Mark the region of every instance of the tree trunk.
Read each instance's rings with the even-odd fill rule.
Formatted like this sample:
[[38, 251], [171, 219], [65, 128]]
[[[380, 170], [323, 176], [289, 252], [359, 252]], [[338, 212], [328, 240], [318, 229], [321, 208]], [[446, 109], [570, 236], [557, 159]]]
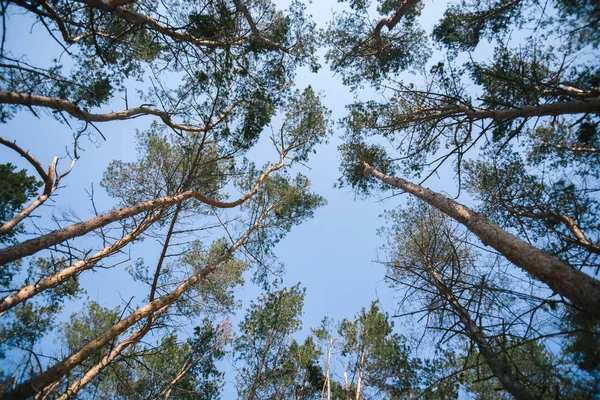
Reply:
[[92, 257], [78, 261], [78, 262], [38, 281], [38, 282], [22, 287], [17, 292], [0, 299], [0, 317], [13, 307], [21, 303], [47, 289], [54, 287], [84, 271], [92, 268], [101, 260], [119, 250], [125, 246], [136, 238], [162, 214], [156, 213], [147, 218], [138, 226], [132, 231], [117, 241], [94, 254]]
[[403, 190], [429, 204], [462, 224], [473, 233], [478, 236], [483, 243], [492, 247], [502, 254], [510, 261], [550, 287], [555, 292], [569, 299], [578, 307], [592, 315], [600, 318], [600, 281], [597, 280], [509, 233], [483, 216], [447, 197], [402, 179], [386, 175], [375, 169], [363, 161], [366, 176], [371, 175], [385, 183]]
[[512, 372], [511, 365], [496, 355], [487, 338], [480, 329], [473, 321], [468, 312], [460, 303], [451, 291], [445, 284], [440, 276], [434, 268], [426, 260], [426, 270], [433, 278], [436, 286], [441, 296], [444, 297], [460, 320], [467, 332], [467, 336], [475, 343], [490, 369], [494, 375], [508, 392], [518, 400], [533, 400], [534, 396], [518, 381], [516, 376]]
[[258, 179], [256, 185], [252, 190], [236, 200], [231, 202], [222, 202], [211, 199], [196, 191], [189, 191], [176, 195], [162, 197], [146, 201], [130, 207], [112, 211], [88, 220], [14, 245], [0, 250], [0, 266], [15, 261], [62, 242], [85, 234], [96, 229], [103, 227], [113, 222], [122, 220], [132, 216], [159, 208], [177, 204], [189, 199], [194, 199], [213, 207], [220, 208], [233, 208], [242, 204], [257, 193], [261, 185], [269, 174], [283, 167], [286, 153], [282, 153], [279, 163], [266, 169]]
[[[70, 385], [65, 393], [56, 399], [58, 400], [67, 400], [76, 396], [79, 391], [89, 383], [107, 366], [112, 362], [128, 347], [139, 342], [148, 332], [151, 326], [150, 322], [143, 326], [131, 335], [122, 341], [116, 346], [95, 365], [86, 372], [83, 377], [82, 377]], [[151, 320], [162, 313], [169, 306], [166, 306], [151, 316]]]

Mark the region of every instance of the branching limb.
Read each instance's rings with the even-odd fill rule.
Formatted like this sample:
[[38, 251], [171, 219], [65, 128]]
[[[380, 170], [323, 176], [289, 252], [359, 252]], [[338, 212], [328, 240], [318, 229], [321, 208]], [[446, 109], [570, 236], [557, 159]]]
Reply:
[[50, 288], [55, 287], [62, 283], [86, 270], [93, 268], [98, 262], [118, 251], [134, 240], [161, 216], [161, 212], [157, 212], [147, 217], [133, 230], [115, 242], [99, 251], [90, 257], [79, 261], [61, 270], [54, 274], [44, 278], [35, 283], [24, 286], [15, 293], [0, 299], [0, 316], [15, 306], [31, 298], [41, 292]]
[[279, 163], [266, 169], [258, 179], [253, 189], [233, 202], [222, 202], [209, 198], [194, 189], [180, 194], [158, 198], [146, 201], [130, 207], [109, 212], [88, 220], [14, 245], [0, 250], [0, 266], [33, 254], [69, 239], [75, 238], [114, 222], [145, 212], [174, 205], [189, 199], [195, 199], [207, 205], [217, 208], [234, 208], [244, 203], [258, 192], [264, 181], [270, 174], [284, 167], [286, 152], [280, 156]]
[[276, 208], [279, 204], [274, 204], [265, 210], [257, 220], [223, 255], [210, 262], [200, 271], [183, 282], [172, 291], [141, 307], [111, 327], [63, 360], [49, 368], [45, 371], [18, 385], [10, 391], [4, 394], [4, 399], [9, 400], [28, 398], [59, 380], [70, 371], [112, 340], [117, 337], [139, 321], [150, 316], [171, 305], [196, 284], [214, 272], [219, 265], [229, 259], [233, 254], [261, 225], [270, 212]]
[[159, 117], [165, 124], [174, 129], [189, 132], [205, 132], [209, 131], [224, 120], [224, 119], [236, 106], [240, 104], [243, 100], [236, 101], [224, 114], [211, 124], [203, 127], [177, 123], [172, 120], [171, 113], [148, 107], [138, 107], [109, 113], [99, 114], [90, 113], [81, 109], [77, 103], [73, 101], [49, 97], [17, 92], [6, 92], [0, 91], [0, 103], [9, 104], [21, 105], [29, 107], [34, 106], [49, 108], [58, 111], [66, 112], [75, 118], [87, 122], [104, 122], [131, 119], [146, 115], [151, 115]]
[[396, 11], [393, 17], [389, 18], [384, 18], [379, 21], [376, 26], [373, 32], [373, 40], [378, 54], [382, 52], [383, 46], [383, 40], [381, 34], [383, 27], [387, 27], [391, 31], [399, 22], [404, 15], [412, 8], [417, 4], [418, 4], [420, 0], [405, 0]]

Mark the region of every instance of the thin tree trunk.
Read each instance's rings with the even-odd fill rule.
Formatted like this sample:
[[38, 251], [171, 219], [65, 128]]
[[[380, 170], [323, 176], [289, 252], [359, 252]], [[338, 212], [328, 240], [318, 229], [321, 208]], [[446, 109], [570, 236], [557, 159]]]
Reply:
[[331, 396], [330, 377], [331, 369], [330, 371], [331, 359], [331, 355], [333, 343], [334, 338], [330, 338], [329, 343], [327, 356], [326, 367], [326, 375], [325, 382], [321, 395], [321, 399], [323, 399], [326, 391], [327, 395], [327, 400], [330, 400]]
[[371, 175], [385, 183], [403, 190], [429, 204], [462, 224], [473, 233], [478, 236], [483, 243], [492, 247], [501, 253], [510, 261], [550, 287], [555, 292], [569, 299], [577, 306], [594, 316], [600, 317], [600, 281], [597, 280], [509, 233], [483, 216], [447, 197], [400, 178], [388, 176], [377, 170], [363, 161], [366, 176]]
[[69, 386], [65, 393], [56, 399], [58, 400], [66, 400], [75, 397], [79, 391], [89, 383], [107, 366], [112, 362], [128, 347], [139, 342], [148, 332], [151, 326], [151, 321], [153, 320], [165, 310], [169, 306], [165, 306], [164, 308], [158, 311], [151, 316], [149, 322], [144, 325], [130, 336], [122, 341], [116, 346], [95, 365], [86, 372], [83, 377], [82, 377]]
[[14, 245], [0, 250], [0, 266], [20, 259], [67, 240], [78, 237], [109, 224], [135, 215], [162, 207], [166, 207], [177, 204], [189, 199], [194, 199], [213, 207], [220, 208], [233, 208], [242, 204], [257, 193], [263, 182], [269, 174], [283, 167], [285, 154], [282, 153], [279, 163], [267, 169], [259, 178], [255, 186], [252, 190], [235, 201], [229, 202], [216, 201], [207, 197], [196, 191], [189, 191], [176, 195], [162, 197], [146, 201], [130, 207], [112, 211], [88, 220]]
[[273, 210], [278, 204], [274, 204], [268, 208], [240, 239], [235, 242], [225, 254], [210, 263], [202, 270], [189, 278], [172, 291], [141, 307], [124, 319], [118, 322], [65, 359], [49, 368], [45, 371], [18, 385], [12, 390], [4, 394], [0, 399], [4, 400], [23, 399], [29, 398], [53, 383], [59, 380], [71, 370], [116, 337], [141, 320], [171, 305], [181, 297], [188, 290], [215, 270], [218, 265], [229, 259], [236, 249], [242, 245], [252, 233], [258, 228], [269, 212]]
[[[115, 347], [98, 363], [85, 373], [85, 375], [70, 386], [67, 390], [58, 400], [66, 400], [75, 396], [84, 387], [96, 377], [102, 370], [116, 359], [126, 348], [139, 342], [149, 331], [154, 321], [168, 306], [166, 306], [157, 312], [150, 315], [147, 322], [133, 334], [124, 340]], [[154, 279], [152, 284], [148, 301], [152, 302], [155, 296], [158, 279], [170, 242], [181, 208], [181, 203], [178, 203], [168, 230], [156, 268]], [[160, 215], [156, 215], [149, 224], [143, 224], [149, 226]]]
[[361, 351], [361, 355], [360, 359], [358, 375], [357, 380], [357, 384], [355, 396], [355, 400], [360, 400], [360, 394], [362, 390], [363, 370], [365, 359], [365, 351], [364, 346]]
[[461, 304], [444, 282], [440, 276], [430, 263], [426, 259], [426, 270], [433, 278], [436, 286], [441, 296], [443, 296], [459, 318], [467, 332], [468, 337], [477, 345], [480, 352], [494, 375], [508, 392], [518, 400], [533, 400], [534, 396], [518, 381], [516, 376], [512, 372], [511, 365], [497, 356], [487, 338], [476, 324], [472, 320], [468, 312]]
[[194, 365], [200, 361], [200, 357], [192, 360], [184, 365], [176, 376], [176, 377], [172, 379], [164, 390], [156, 396], [153, 400], [157, 400], [161, 398], [161, 397], [166, 400], [170, 397], [173, 390], [178, 381], [182, 379], [189, 371]]
[[258, 388], [258, 382], [262, 374], [262, 370], [264, 366], [268, 351], [270, 349], [273, 337], [274, 330], [272, 329], [267, 340], [264, 351], [263, 352], [256, 371], [255, 374], [248, 398], [248, 400], [253, 400], [256, 396], [256, 392]]

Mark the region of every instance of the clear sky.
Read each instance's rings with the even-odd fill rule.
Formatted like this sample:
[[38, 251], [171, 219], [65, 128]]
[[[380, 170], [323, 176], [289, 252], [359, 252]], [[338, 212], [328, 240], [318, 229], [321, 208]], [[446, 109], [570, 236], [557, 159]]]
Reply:
[[[308, 164], [310, 169], [301, 170], [312, 180], [312, 189], [327, 199], [328, 204], [316, 211], [314, 218], [294, 228], [276, 248], [276, 254], [285, 265], [284, 285], [288, 287], [300, 282], [307, 288], [304, 309], [304, 335], [310, 326], [317, 326], [325, 315], [337, 320], [354, 315], [373, 300], [380, 300], [384, 310], [393, 314], [395, 306], [393, 294], [384, 282], [384, 268], [374, 261], [378, 256], [378, 248], [385, 240], [376, 235], [376, 230], [385, 223], [385, 210], [397, 207], [405, 197], [399, 196], [384, 201], [373, 197], [357, 202], [349, 189], [334, 189], [333, 185], [340, 175], [337, 148], [342, 133], [336, 125], [334, 136], [328, 144], [320, 146]], [[82, 142], [84, 150], [72, 173], [64, 180], [64, 187], [57, 192], [52, 208], [46, 206], [44, 212], [58, 213], [73, 210], [82, 220], [91, 217], [91, 206], [85, 191], [94, 186], [97, 205], [103, 210], [110, 208], [113, 202], [98, 184], [109, 161], [116, 159], [130, 161], [135, 159], [134, 130], [147, 128], [153, 119], [144, 117], [133, 120], [99, 125], [107, 141], [97, 140], [97, 146], [87, 140]], [[31, 152], [44, 165], [48, 165], [56, 155], [63, 155], [71, 142], [72, 129], [42, 113], [38, 119], [26, 110], [22, 110], [11, 122], [1, 126], [2, 136], [12, 140]], [[56, 44], [43, 33], [43, 27], [37, 25], [33, 27], [26, 17], [14, 15], [7, 23], [8, 33], [7, 48], [12, 49], [14, 56], [25, 55], [33, 65], [41, 65], [58, 54]], [[300, 89], [310, 84], [316, 91], [324, 94], [324, 104], [331, 110], [334, 123], [345, 115], [345, 106], [353, 101], [353, 96], [322, 60], [323, 67], [316, 75], [301, 69], [295, 82]], [[133, 290], [128, 280], [120, 278], [113, 270], [83, 273], [82, 284], [87, 290], [89, 297], [107, 306], [120, 305], [134, 294], [140, 302], [147, 293]], [[341, 10], [341, 5], [335, 0], [316, 0], [307, 8], [322, 28], [336, 10]], [[426, 29], [436, 21], [443, 11], [445, 2], [428, 0], [422, 20]], [[435, 190], [453, 192], [452, 171], [442, 171], [442, 179], [431, 178], [427, 185]], [[245, 306], [261, 292], [249, 283], [236, 292]], [[17, 163], [21, 167], [29, 167], [25, 162], [16, 160], [10, 150], [0, 147], [0, 161]], [[260, 146], [249, 155], [274, 160], [273, 155], [260, 154], [266, 147]], [[158, 252], [158, 243], [144, 243], [145, 252]], [[67, 310], [72, 311], [79, 305], [71, 305]], [[366, 91], [361, 96], [373, 96]], [[61, 165], [66, 168], [66, 159]]]

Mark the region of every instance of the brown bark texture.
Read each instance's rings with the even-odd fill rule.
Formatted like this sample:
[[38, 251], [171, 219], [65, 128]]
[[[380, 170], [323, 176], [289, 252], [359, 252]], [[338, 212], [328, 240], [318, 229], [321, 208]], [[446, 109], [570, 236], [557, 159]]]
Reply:
[[[189, 132], [206, 132], [210, 130], [223, 120], [223, 117], [217, 119], [214, 123], [207, 126], [196, 126], [184, 124], [180, 124], [173, 121], [170, 113], [153, 108], [145, 107], [137, 107], [124, 110], [100, 114], [91, 113], [80, 108], [78, 104], [72, 101], [63, 99], [42, 96], [29, 93], [13, 92], [8, 92], [0, 91], [0, 103], [28, 106], [37, 106], [65, 112], [77, 119], [88, 122], [104, 122], [130, 119], [146, 115], [150, 115], [158, 117], [167, 125], [172, 128]], [[235, 103], [230, 109], [226, 111], [225, 115], [229, 113], [238, 103]]]
[[189, 199], [194, 199], [213, 207], [220, 208], [233, 208], [242, 204], [258, 192], [259, 188], [270, 173], [282, 168], [284, 164], [285, 153], [283, 153], [278, 164], [270, 167], [263, 173], [252, 190], [236, 200], [231, 202], [222, 202], [211, 199], [196, 191], [189, 191], [176, 195], [163, 197], [143, 202], [133, 206], [105, 213], [89, 220], [72, 225], [0, 250], [0, 266], [20, 259], [67, 240], [81, 236], [89, 232], [107, 225], [141, 213], [176, 204]]

